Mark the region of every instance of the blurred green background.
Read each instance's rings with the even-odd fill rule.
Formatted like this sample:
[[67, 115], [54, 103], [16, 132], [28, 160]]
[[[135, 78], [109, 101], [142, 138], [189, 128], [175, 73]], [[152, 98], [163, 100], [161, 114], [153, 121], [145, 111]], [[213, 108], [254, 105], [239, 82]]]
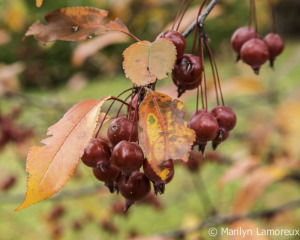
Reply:
[[[300, 65], [300, 27], [299, 22], [300, 2], [296, 0], [273, 0], [277, 28], [285, 42], [286, 47], [282, 55], [276, 59], [274, 71], [266, 64], [262, 67], [260, 75], [256, 76], [249, 67], [242, 63], [235, 63], [235, 57], [230, 46], [230, 38], [235, 29], [248, 24], [248, 1], [224, 0], [216, 7], [207, 20], [205, 28], [210, 38], [210, 44], [217, 62], [226, 104], [233, 108], [238, 118], [238, 124], [227, 141], [221, 144], [214, 153], [208, 146], [206, 159], [196, 172], [191, 172], [181, 163], [176, 164], [174, 180], [166, 186], [166, 194], [150, 199], [147, 203], [134, 205], [126, 216], [121, 213], [124, 201], [120, 196], [109, 194], [107, 189], [94, 178], [90, 169], [80, 164], [75, 174], [60, 193], [49, 199], [18, 212], [13, 211], [24, 200], [26, 189], [25, 159], [28, 149], [45, 137], [47, 128], [59, 120], [72, 105], [85, 99], [100, 98], [110, 94], [115, 95], [132, 86], [125, 77], [122, 68], [122, 53], [133, 41], [126, 39], [116, 39], [122, 43], [110, 45], [100, 50], [103, 41], [97, 37], [83, 42], [67, 42], [57, 41], [43, 46], [31, 37], [21, 40], [29, 26], [49, 12], [59, 8], [73, 6], [91, 6], [108, 10], [110, 19], [121, 18], [133, 34], [142, 39], [153, 41], [175, 18], [180, 2], [176, 0], [146, 0], [142, 1], [126, 0], [73, 0], [55, 1], [45, 0], [41, 8], [36, 8], [34, 0], [0, 0], [0, 114], [7, 117], [12, 111], [20, 112], [9, 121], [21, 132], [31, 129], [22, 141], [10, 143], [0, 147], [0, 223], [0, 240], [21, 239], [125, 239], [138, 236], [150, 236], [174, 229], [194, 227], [209, 216], [238, 214], [268, 209], [299, 198], [300, 154], [299, 146], [300, 132], [300, 89], [299, 85]], [[300, 211], [296, 209], [271, 218], [240, 224], [246, 228], [254, 225], [260, 228], [300, 228]], [[268, 1], [257, 1], [258, 32], [263, 36], [272, 30]], [[195, 109], [195, 91], [189, 91], [183, 97], [188, 119]], [[211, 70], [207, 58], [206, 65], [208, 84], [209, 108], [216, 106], [212, 84]], [[159, 83], [158, 90], [176, 98], [176, 90], [170, 78]], [[182, 25], [187, 26], [197, 11], [200, 2], [195, 0]], [[186, 239], [210, 239], [206, 229], [187, 235]], [[94, 54], [85, 54], [92, 50], [84, 44], [92, 41], [95, 47]], [[187, 52], [191, 52], [193, 36], [189, 36]], [[287, 239], [298, 239], [292, 236]]]

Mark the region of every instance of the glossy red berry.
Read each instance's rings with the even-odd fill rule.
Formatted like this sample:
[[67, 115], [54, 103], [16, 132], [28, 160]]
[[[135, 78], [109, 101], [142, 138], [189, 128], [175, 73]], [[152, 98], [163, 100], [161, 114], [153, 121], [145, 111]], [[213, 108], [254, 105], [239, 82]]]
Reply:
[[126, 200], [126, 206], [125, 210], [127, 211], [128, 209], [134, 202], [144, 200], [150, 192], [151, 188], [150, 182], [149, 180], [144, 173], [140, 172], [134, 172], [129, 179], [129, 180], [126, 184], [125, 182], [125, 178], [123, 175], [119, 182], [119, 188], [122, 195]]
[[162, 166], [163, 169], [168, 169], [169, 171], [169, 172], [166, 179], [164, 180], [161, 179], [155, 172], [152, 168], [149, 162], [145, 158], [143, 165], [143, 169], [145, 174], [148, 178], [149, 180], [153, 182], [155, 193], [156, 195], [159, 191], [160, 194], [163, 194], [165, 189], [165, 184], [169, 183], [173, 178], [174, 176], [174, 165], [172, 160], [171, 159], [165, 162]]
[[126, 175], [130, 175], [132, 172], [136, 171], [142, 166], [144, 159], [144, 155], [142, 150], [138, 144], [133, 142], [129, 142], [124, 140], [119, 143], [115, 146], [113, 150], [111, 159], [113, 164], [121, 171]]
[[200, 83], [201, 83], [203, 70], [200, 58], [191, 54], [184, 54], [182, 58], [177, 61], [176, 62], [174, 68], [172, 72], [172, 78], [174, 83], [178, 88], [178, 93], [179, 97], [187, 90], [191, 90], [197, 88]]
[[258, 37], [258, 35], [254, 29], [247, 27], [240, 27], [242, 28], [238, 28], [233, 34], [231, 40], [231, 44], [232, 48], [238, 55], [238, 59], [239, 61], [240, 51], [244, 43], [253, 38]]
[[206, 142], [212, 140], [217, 136], [218, 132], [219, 126], [217, 121], [211, 113], [201, 113], [196, 115], [190, 120], [189, 127], [195, 131], [197, 139], [197, 142]]
[[186, 47], [186, 41], [182, 34], [176, 31], [172, 30], [168, 30], [160, 34], [157, 38], [164, 38], [170, 40], [175, 45], [177, 52], [177, 59], [180, 59], [183, 55], [185, 51]]
[[269, 51], [269, 56], [271, 67], [273, 67], [273, 64], [276, 57], [281, 54], [284, 49], [284, 43], [282, 39], [278, 34], [270, 33], [265, 36], [264, 41], [268, 47]]
[[106, 182], [112, 182], [116, 180], [120, 173], [120, 171], [110, 162], [109, 162], [106, 167], [106, 170], [104, 171], [100, 169], [96, 168], [93, 168], [93, 173], [96, 178], [101, 181]]
[[82, 162], [86, 165], [93, 168], [97, 168], [96, 167], [105, 169], [106, 163], [109, 162], [110, 156], [111, 156], [111, 152], [109, 147], [105, 142], [105, 141], [99, 138], [93, 138], [90, 144], [86, 149], [85, 147], [84, 153], [82, 157]]
[[135, 143], [138, 139], [138, 135], [137, 124], [132, 122], [134, 121], [123, 117], [120, 117], [116, 119], [109, 125], [107, 135], [110, 141], [113, 146], [117, 145], [120, 142], [124, 140], [128, 141], [129, 139], [130, 133], [131, 135], [131, 141]]
[[224, 141], [230, 136], [230, 132], [227, 132], [219, 131], [219, 133], [217, 137], [212, 141], [212, 148], [215, 150], [220, 143]]
[[265, 42], [257, 38], [255, 38], [248, 41], [242, 46], [241, 51], [241, 57], [243, 61], [247, 64], [251, 66], [255, 73], [258, 74], [259, 72], [260, 67], [269, 59], [269, 51], [268, 47], [265, 43]]
[[235, 127], [236, 123], [236, 116], [234, 112], [230, 107], [226, 106], [216, 106], [218, 107], [214, 107], [211, 111], [211, 114], [215, 117], [218, 123], [219, 127], [219, 129], [223, 132], [229, 131], [233, 129]]

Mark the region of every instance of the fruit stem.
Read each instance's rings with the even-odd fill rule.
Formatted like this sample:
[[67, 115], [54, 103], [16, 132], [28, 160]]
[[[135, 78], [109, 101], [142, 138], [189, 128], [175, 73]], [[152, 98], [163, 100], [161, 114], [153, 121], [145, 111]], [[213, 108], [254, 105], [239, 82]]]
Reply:
[[179, 28], [185, 14], [187, 10], [193, 1], [194, 0], [190, 0], [187, 5], [182, 14], [179, 22], [176, 28], [176, 30], [177, 32]]
[[207, 42], [205, 40], [205, 44], [207, 51], [208, 49], [209, 55], [210, 55], [212, 60], [215, 67], [215, 68], [217, 79], [219, 90], [219, 94], [220, 92], [221, 99], [223, 106], [225, 105], [222, 91], [221, 87], [220, 78], [219, 76], [216, 62], [211, 50]]
[[199, 90], [200, 86], [198, 84], [197, 89], [197, 93], [196, 106], [196, 112], [197, 114], [199, 107], [198, 109], [199, 99], [199, 92], [200, 88]]
[[253, 16], [252, 9], [252, 0], [249, 1], [250, 7], [249, 5], [250, 10], [249, 13], [249, 17], [248, 28], [251, 28], [252, 20], [252, 14]]
[[272, 16], [272, 29], [274, 34], [276, 34], [277, 31], [276, 30], [275, 15], [271, 0], [268, 0], [269, 6]]
[[[122, 92], [116, 97], [114, 97], [110, 98], [114, 100], [111, 104], [106, 112], [104, 117], [103, 118], [103, 119], [95, 136], [98, 136], [99, 133], [108, 114], [108, 113], [112, 107], [116, 100], [123, 102], [121, 99], [119, 99], [120, 96], [129, 91], [133, 89], [132, 88], [128, 88], [130, 89], [125, 90]], [[127, 106], [129, 104], [125, 102], [124, 102]]]
[[255, 0], [252, 0], [253, 4], [253, 8], [254, 20], [255, 24], [256, 38], [258, 38], [258, 33], [257, 35], [258, 31], [258, 26], [257, 22], [256, 7]]
[[[123, 102], [119, 109], [117, 113], [116, 118], [118, 118], [121, 111], [124, 105]], [[128, 96], [123, 100], [126, 101], [131, 97], [132, 97], [132, 93], [130, 93], [129, 96]]]
[[[134, 124], [138, 123], [137, 122], [137, 119], [138, 105], [135, 109], [133, 119], [133, 121], [130, 134], [129, 136], [129, 140], [127, 141], [131, 142], [132, 134], [132, 133], [134, 129]], [[142, 88], [140, 88], [139, 92], [137, 94], [138, 98], [139, 98]], [[133, 104], [129, 105], [132, 106], [132, 105]]]
[[206, 76], [205, 72], [204, 59], [203, 43], [203, 40], [204, 42], [203, 37], [201, 37], [201, 55], [203, 67], [203, 71], [204, 87], [205, 103], [205, 108], [207, 112], [208, 108], [207, 103], [208, 102], [207, 97], [207, 91]]
[[199, 9], [196, 20], [197, 22], [196, 24], [194, 37], [192, 51], [193, 56], [195, 52], [195, 50], [197, 40], [198, 28], [199, 22], [198, 24], [199, 17], [201, 13], [205, 3], [206, 3], [206, 0], [203, 0], [199, 8]]
[[171, 30], [174, 30], [175, 24], [177, 21], [180, 14], [182, 10], [186, 0], [183, 0], [178, 11], [173, 23]]

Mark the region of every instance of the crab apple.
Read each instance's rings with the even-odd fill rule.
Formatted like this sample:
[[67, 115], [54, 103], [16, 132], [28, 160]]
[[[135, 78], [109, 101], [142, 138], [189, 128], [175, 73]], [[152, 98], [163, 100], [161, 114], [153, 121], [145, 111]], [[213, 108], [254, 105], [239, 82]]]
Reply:
[[197, 88], [200, 83], [201, 83], [202, 77], [203, 68], [202, 65], [201, 60], [199, 57], [192, 54], [184, 54], [182, 58], [176, 61], [174, 68], [172, 72], [172, 78], [174, 83], [178, 88], [178, 92], [179, 96], [187, 90], [191, 90]]
[[100, 169], [96, 168], [93, 168], [93, 173], [96, 178], [100, 181], [107, 182], [112, 182], [116, 180], [120, 173], [120, 171], [110, 162], [109, 162], [106, 167], [106, 170], [104, 171]]
[[81, 159], [84, 164], [90, 167], [95, 168], [101, 168], [105, 170], [106, 166], [109, 161], [111, 154], [111, 152], [109, 147], [103, 139], [99, 138], [93, 138], [90, 144], [87, 148], [84, 149], [84, 153]]
[[268, 47], [264, 41], [260, 39], [256, 38], [252, 39], [251, 39], [244, 44], [241, 49], [241, 57], [243, 61], [247, 64], [251, 66], [255, 73], [258, 74], [261, 66], [262, 65], [269, 59], [269, 51]]
[[247, 27], [240, 27], [242, 28], [238, 28], [233, 34], [231, 38], [231, 44], [232, 48], [238, 55], [237, 60], [241, 59], [240, 58], [240, 51], [244, 43], [253, 38], [258, 37], [258, 35], [254, 29]]
[[236, 115], [232, 109], [230, 107], [226, 106], [216, 106], [211, 110], [211, 114], [215, 117], [218, 123], [219, 127], [219, 129], [223, 132], [229, 131], [233, 129], [235, 127], [236, 123]]
[[172, 30], [168, 30], [158, 35], [157, 39], [160, 38], [164, 38], [169, 40], [175, 45], [177, 52], [177, 59], [180, 59], [184, 54], [186, 47], [186, 41], [182, 34], [176, 31]]
[[269, 51], [269, 55], [270, 63], [271, 67], [273, 67], [275, 58], [279, 55], [281, 54], [284, 49], [284, 43], [280, 35], [274, 33], [270, 33], [265, 36], [263, 40], [265, 40], [264, 41], [268, 47]]
[[122, 176], [118, 184], [120, 191], [121, 195], [126, 199], [126, 206], [125, 210], [127, 211], [132, 204], [137, 201], [141, 201], [141, 200], [145, 199], [150, 192], [151, 188], [150, 182], [149, 180], [144, 173], [135, 171], [137, 172], [133, 172], [129, 179], [127, 183], [124, 176]]
[[195, 131], [198, 143], [206, 142], [212, 140], [217, 136], [219, 127], [218, 123], [214, 116], [210, 113], [200, 113], [191, 118], [189, 125], [189, 127]]
[[149, 180], [153, 182], [154, 187], [155, 195], [157, 195], [157, 193], [163, 194], [165, 189], [165, 184], [169, 183], [173, 178], [174, 176], [174, 165], [172, 160], [170, 159], [166, 161], [162, 164], [162, 169], [168, 169], [169, 171], [169, 172], [165, 180], [162, 180], [155, 172], [152, 168], [150, 164], [147, 159], [145, 159], [143, 165], [143, 169], [145, 174], [148, 178]]
[[224, 141], [230, 136], [230, 132], [228, 131], [229, 132], [225, 131], [219, 131], [219, 133], [217, 137], [212, 141], [212, 148], [215, 150], [220, 143]]
[[121, 171], [126, 175], [130, 175], [132, 172], [136, 171], [142, 166], [144, 159], [144, 155], [142, 150], [138, 144], [136, 143], [123, 140], [115, 146], [112, 152], [111, 162]]
[[124, 140], [129, 140], [129, 136], [131, 135], [131, 141], [135, 143], [138, 139], [138, 133], [137, 124], [133, 122], [133, 120], [128, 119], [124, 117], [120, 117], [116, 119], [109, 125], [107, 135], [110, 141], [113, 146], [117, 145], [120, 142]]

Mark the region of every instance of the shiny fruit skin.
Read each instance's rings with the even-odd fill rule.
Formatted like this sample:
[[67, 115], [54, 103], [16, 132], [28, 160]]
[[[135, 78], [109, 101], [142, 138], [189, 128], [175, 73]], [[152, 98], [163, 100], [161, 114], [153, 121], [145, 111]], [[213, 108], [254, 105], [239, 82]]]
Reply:
[[129, 174], [133, 172], [138, 170], [142, 165], [144, 160], [144, 155], [142, 150], [138, 144], [133, 142], [130, 142], [123, 140], [115, 146], [112, 152], [112, 156], [111, 159], [112, 163], [121, 171], [126, 174]]
[[219, 125], [219, 129], [224, 132], [232, 130], [235, 127], [236, 123], [236, 115], [230, 107], [226, 106], [216, 106], [218, 107], [214, 107], [211, 111], [211, 114], [215, 117]]
[[263, 65], [269, 58], [269, 51], [268, 47], [265, 43], [265, 42], [260, 39], [255, 38], [248, 41], [242, 46], [241, 51], [241, 57], [243, 61], [244, 62], [252, 67], [257, 74], [259, 70], [262, 64]]
[[266, 44], [267, 45], [269, 49], [270, 59], [274, 60], [276, 57], [277, 56], [281, 54], [284, 49], [284, 43], [282, 39], [278, 34], [270, 33], [271, 34], [267, 34], [264, 39], [263, 39]]
[[239, 54], [242, 47], [244, 43], [245, 43], [249, 40], [254, 38], [258, 35], [254, 29], [247, 27], [240, 27], [242, 28], [238, 28], [233, 34], [231, 40], [231, 44], [232, 48], [235, 52]]
[[96, 178], [100, 181], [107, 182], [112, 182], [116, 180], [120, 173], [120, 172], [110, 161], [106, 166], [106, 171], [104, 171], [98, 168], [93, 168], [93, 173]]
[[172, 72], [172, 77], [173, 81], [176, 86], [181, 86], [186, 90], [190, 90], [194, 89], [201, 83], [202, 77], [202, 73], [203, 71], [200, 58], [191, 54], [184, 54], [183, 57], [176, 62], [174, 68]]
[[140, 172], [134, 172], [130, 177], [126, 185], [125, 182], [125, 178], [123, 175], [121, 178], [118, 185], [122, 196], [128, 200], [135, 202], [136, 201], [140, 201], [146, 198], [149, 193], [150, 193], [151, 187], [149, 179], [148, 179], [144, 173]]
[[208, 113], [201, 113], [194, 116], [191, 120], [189, 124], [189, 127], [195, 131], [197, 137], [197, 141], [200, 142], [206, 142], [212, 140], [217, 136], [219, 127], [217, 120], [214, 118], [212, 114]]
[[[146, 176], [147, 176], [149, 180], [155, 183], [156, 182], [161, 182], [163, 181], [155, 172], [152, 168], [149, 162], [145, 158], [143, 165], [144, 172]], [[172, 160], [170, 159], [171, 160], [167, 160], [163, 165], [164, 170], [166, 168], [170, 170], [169, 174], [168, 174], [166, 179], [164, 180], [166, 184], [167, 183], [168, 183], [173, 179], [174, 175], [174, 165]]]
[[84, 153], [82, 157], [82, 162], [86, 165], [93, 168], [97, 167], [97, 164], [100, 162], [104, 163], [109, 161], [111, 153], [109, 146], [103, 140], [99, 138], [93, 138], [90, 144], [86, 149], [85, 147]]
[[168, 30], [160, 34], [157, 38], [164, 38], [170, 40], [175, 45], [177, 52], [177, 59], [180, 59], [184, 54], [186, 47], [186, 41], [182, 34], [176, 31], [172, 30]]
[[137, 125], [135, 122], [133, 127], [133, 120], [128, 119], [123, 117], [120, 117], [116, 119], [109, 125], [107, 135], [110, 141], [113, 146], [117, 145], [120, 142], [124, 140], [128, 141], [131, 131], [132, 131], [131, 137], [131, 141], [135, 143], [138, 139], [138, 132]]

